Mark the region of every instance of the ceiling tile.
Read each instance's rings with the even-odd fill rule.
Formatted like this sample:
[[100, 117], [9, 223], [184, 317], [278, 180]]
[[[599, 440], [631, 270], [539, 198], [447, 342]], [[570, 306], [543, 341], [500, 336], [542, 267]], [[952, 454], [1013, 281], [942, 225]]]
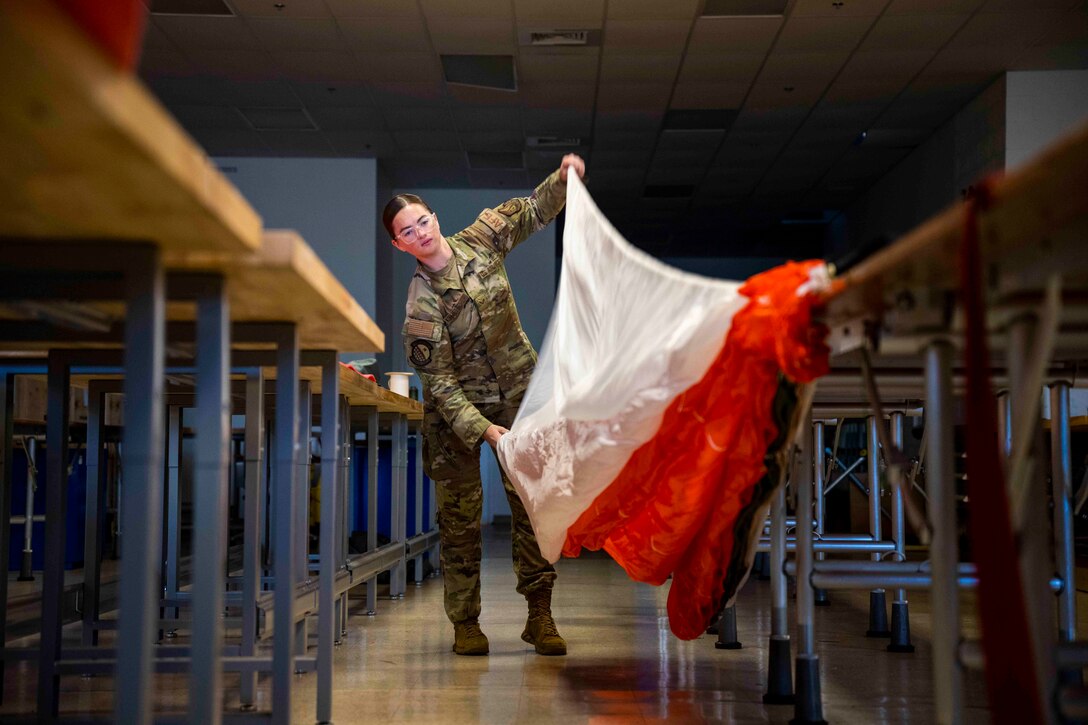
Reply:
[[420, 12], [417, 3], [400, 0], [367, 0], [363, 3], [358, 0], [323, 0], [331, 12], [338, 18], [369, 17], [380, 17], [384, 19], [411, 16], [419, 16]]
[[667, 186], [682, 185], [695, 185], [700, 182], [704, 174], [705, 162], [702, 166], [682, 165], [676, 165], [664, 167], [655, 167], [651, 165], [646, 174], [646, 184]]
[[283, 19], [279, 18], [250, 18], [246, 22], [268, 50], [304, 50], [329, 51], [345, 49], [345, 45], [336, 22], [332, 19], [302, 18]]
[[881, 80], [857, 81], [850, 81], [836, 80], [826, 91], [825, 99], [837, 102], [874, 102], [881, 101], [888, 104], [906, 86], [905, 82], [897, 85]]
[[965, 14], [941, 13], [915, 15], [885, 16], [879, 19], [858, 50], [879, 52], [896, 51], [919, 51], [928, 50], [935, 51], [944, 45], [953, 34], [962, 26], [969, 16]]
[[887, 4], [887, 0], [850, 0], [840, 3], [834, 3], [830, 0], [797, 0], [791, 11], [791, 17], [822, 17], [877, 16], [881, 14]]
[[280, 71], [280, 76], [291, 82], [338, 84], [363, 82], [368, 76], [359, 60], [351, 54], [346, 52], [304, 51], [285, 51], [271, 54]]
[[196, 140], [209, 156], [253, 156], [268, 155], [270, 150], [258, 132], [250, 130], [245, 131], [229, 129], [194, 129], [191, 133]]
[[382, 131], [343, 130], [345, 131], [324, 131], [323, 134], [338, 154], [346, 156], [360, 157], [390, 157], [396, 153], [397, 147], [391, 135]]
[[263, 50], [226, 50], [194, 48], [187, 54], [199, 71], [210, 76], [240, 81], [261, 80], [277, 75], [278, 68], [269, 53]]
[[658, 83], [654, 84], [633, 82], [613, 83], [600, 88], [597, 104], [599, 111], [661, 111], [667, 106], [672, 89], [672, 83]]
[[520, 92], [510, 90], [467, 85], [456, 83], [448, 83], [446, 85], [450, 97], [458, 104], [469, 107], [488, 106], [501, 106], [518, 107], [521, 100]]
[[855, 52], [846, 63], [836, 82], [841, 81], [887, 81], [889, 87], [905, 82], [916, 75], [933, 57], [933, 52], [928, 50], [913, 51], [909, 50], [871, 50]]
[[141, 46], [145, 50], [151, 48], [165, 48], [176, 49], [176, 45], [162, 29], [158, 26], [157, 21], [161, 16], [150, 15], [146, 24]]
[[820, 99], [826, 88], [825, 83], [819, 83], [796, 85], [771, 78], [765, 79], [761, 77], [753, 86], [746, 100], [746, 105], [759, 109], [788, 109], [809, 108]]
[[155, 16], [155, 24], [175, 43], [183, 49], [194, 48], [208, 48], [226, 50], [254, 50], [261, 49], [261, 44], [257, 37], [250, 29], [246, 21], [239, 17], [173, 16]]
[[533, 26], [588, 29], [601, 27], [604, 16], [605, 0], [514, 0], [514, 12], [519, 26]]
[[424, 131], [402, 130], [393, 129], [392, 134], [399, 148], [407, 152], [444, 151], [459, 151], [462, 147], [458, 134], [452, 131], [436, 131], [432, 130]]
[[633, 167], [617, 169], [592, 169], [587, 172], [590, 188], [606, 188], [615, 192], [636, 192], [642, 189], [645, 169], [641, 167]]
[[[619, 167], [629, 168], [633, 167], [644, 168], [648, 166], [654, 153], [653, 146], [644, 142], [640, 144], [626, 145], [617, 144], [607, 147], [599, 147], [595, 144], [591, 159], [591, 165], [594, 171]], [[639, 135], [637, 138], [642, 139]]]
[[868, 16], [819, 17], [797, 17], [791, 16], [778, 38], [775, 48], [775, 53], [783, 52], [788, 53], [823, 52], [830, 48], [836, 48], [849, 50], [855, 47], [873, 23], [875, 18]]
[[198, 72], [197, 67], [183, 54], [179, 50], [171, 47], [151, 48], [145, 47], [141, 52], [139, 57], [137, 71], [142, 78], [149, 78], [157, 76], [189, 76], [194, 75]]
[[219, 106], [185, 105], [172, 105], [169, 109], [171, 113], [187, 130], [202, 129], [228, 129], [248, 131], [251, 127], [235, 108], [230, 106]]
[[385, 52], [387, 53], [356, 54], [359, 70], [367, 80], [376, 83], [382, 82], [411, 83], [438, 82], [441, 78], [441, 70], [434, 53], [401, 53]]
[[674, 108], [703, 109], [715, 109], [736, 108], [740, 107], [750, 87], [750, 82], [683, 82], [676, 85], [670, 106]]
[[610, 84], [619, 82], [654, 83], [671, 84], [675, 81], [681, 55], [675, 53], [621, 52], [607, 51], [603, 55], [601, 67], [601, 84]]
[[688, 53], [684, 59], [679, 77], [679, 82], [701, 82], [706, 83], [729, 82], [740, 82], [750, 84], [767, 56], [762, 53], [743, 53], [723, 52], [718, 54]]
[[730, 136], [745, 134], [750, 136], [761, 135], [778, 137], [791, 132], [801, 124], [809, 113], [810, 108], [762, 109], [747, 106], [741, 110], [732, 126]]
[[615, 50], [661, 52], [673, 51], [678, 52], [683, 51], [692, 23], [688, 20], [659, 20], [651, 23], [643, 21], [610, 19], [605, 26], [604, 39], [605, 50]]
[[347, 44], [351, 49], [364, 54], [375, 54], [386, 51], [393, 51], [397, 53], [431, 52], [430, 40], [423, 19], [418, 15], [408, 15], [400, 17], [361, 17], [341, 18], [338, 23]]
[[371, 94], [376, 104], [409, 106], [414, 105], [433, 105], [437, 102], [446, 98], [446, 88], [444, 83], [440, 81], [424, 82], [404, 82], [391, 80], [389, 81], [376, 81], [371, 83]]
[[231, 0], [232, 7], [241, 16], [259, 16], [286, 18], [327, 18], [332, 17], [324, 0], [290, 0], [286, 2], [278, 2], [274, 0]]
[[525, 147], [525, 136], [519, 131], [477, 131], [464, 131], [460, 133], [463, 147], [468, 151], [521, 152]]
[[792, 81], [794, 86], [809, 85], [826, 85], [841, 69], [848, 58], [848, 52], [843, 50], [836, 50], [825, 52], [787, 53], [774, 52], [769, 57], [760, 74], [760, 80]]
[[855, 102], [834, 102], [826, 99], [814, 107], [805, 122], [806, 126], [816, 128], [856, 128], [860, 131], [869, 127], [873, 121], [882, 111], [886, 107], [886, 103], [878, 103], [861, 101]]
[[696, 21], [687, 49], [689, 53], [753, 52], [758, 53], [766, 53], [770, 48], [783, 21], [782, 17], [701, 17]]
[[571, 110], [592, 110], [595, 102], [597, 89], [595, 83], [560, 82], [538, 83], [519, 83], [519, 94], [521, 101], [526, 108], [560, 109]]
[[459, 17], [511, 20], [513, 19], [512, 3], [506, 2], [495, 2], [491, 0], [419, 0], [424, 14], [429, 20]]
[[301, 102], [288, 83], [281, 81], [248, 81], [244, 82], [225, 79], [221, 79], [212, 86], [218, 99], [215, 103], [223, 105], [262, 107], [299, 107]]
[[430, 34], [435, 50], [442, 54], [465, 54], [478, 55], [501, 54], [513, 54], [515, 49], [515, 38], [513, 22], [508, 18], [444, 18], [439, 22], [429, 23]]
[[664, 149], [659, 146], [652, 157], [650, 165], [652, 169], [665, 169], [678, 167], [698, 170], [700, 174], [714, 157], [716, 149]]
[[468, 173], [471, 185], [475, 188], [523, 190], [530, 190], [533, 185], [525, 171], [511, 170], [492, 170], [470, 169]]
[[1067, 14], [1059, 10], [1045, 10], [1032, 7], [1012, 12], [980, 12], [970, 18], [949, 44], [949, 49], [974, 48], [992, 46], [1019, 48], [1028, 47], [1059, 26], [1065, 19]]
[[320, 130], [327, 131], [360, 130], [384, 130], [386, 126], [385, 118], [377, 109], [369, 107], [321, 107], [308, 109], [311, 117]]
[[609, 2], [607, 8], [607, 19], [636, 20], [684, 19], [691, 20], [695, 15], [699, 5], [699, 0], [670, 0], [670, 2], [661, 2], [661, 0], [623, 0], [623, 2]]
[[652, 143], [656, 143], [656, 136], [661, 126], [664, 109], [651, 111], [613, 111], [599, 110], [595, 120], [595, 128], [598, 135], [611, 132], [628, 133], [645, 133], [651, 135]]
[[885, 12], [885, 17], [893, 15], [947, 13], [962, 13], [969, 14], [979, 8], [985, 0], [892, 0], [891, 4]]
[[231, 105], [230, 101], [222, 102], [223, 96], [217, 79], [204, 76], [195, 76], [191, 77], [160, 77], [148, 79], [148, 86], [164, 105], [170, 106], [174, 104], [213, 105]]
[[592, 113], [588, 111], [580, 111], [556, 109], [527, 109], [522, 111], [522, 123], [526, 135], [533, 136], [567, 136], [588, 139], [592, 130]]
[[1078, 6], [1083, 7], [1083, 0], [987, 0], [979, 10], [984, 13], [997, 12], [1012, 12], [1028, 10], [1068, 10]]
[[304, 105], [311, 106], [359, 106], [372, 105], [373, 101], [369, 87], [362, 83], [356, 82], [297, 82], [291, 82], [291, 88]]
[[570, 83], [596, 83], [599, 60], [598, 50], [594, 49], [592, 51], [576, 55], [559, 55], [522, 51], [519, 55], [517, 62], [519, 84], [551, 83], [555, 82]]
[[446, 105], [433, 105], [431, 106], [412, 106], [408, 107], [388, 106], [383, 106], [381, 111], [389, 129], [394, 131], [401, 130], [453, 130], [454, 126], [452, 114]]
[[258, 132], [262, 140], [274, 154], [284, 156], [311, 157], [330, 157], [335, 156], [336, 152], [324, 135], [316, 131], [280, 130]]
[[488, 108], [457, 108], [453, 112], [455, 126], [461, 131], [512, 131], [521, 132], [521, 115], [517, 108], [506, 107], [492, 107]]

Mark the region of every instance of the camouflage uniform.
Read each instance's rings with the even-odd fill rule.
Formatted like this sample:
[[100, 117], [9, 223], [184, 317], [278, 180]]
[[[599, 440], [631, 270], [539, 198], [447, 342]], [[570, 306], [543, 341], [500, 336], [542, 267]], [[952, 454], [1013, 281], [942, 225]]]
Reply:
[[[511, 199], [495, 209], [485, 209], [471, 226], [446, 238], [454, 254], [447, 268], [434, 272], [419, 265], [410, 283], [403, 336], [406, 356], [424, 384], [424, 469], [436, 485], [447, 615], [454, 624], [480, 616], [480, 585], [482, 488], [479, 465], [482, 436], [490, 425], [511, 426], [538, 357], [520, 324], [503, 261], [507, 253], [554, 218], [565, 204], [565, 188], [555, 171], [528, 198]], [[503, 472], [502, 479], [512, 513], [513, 558], [519, 594], [552, 587], [556, 572], [542, 556], [522, 503]]]

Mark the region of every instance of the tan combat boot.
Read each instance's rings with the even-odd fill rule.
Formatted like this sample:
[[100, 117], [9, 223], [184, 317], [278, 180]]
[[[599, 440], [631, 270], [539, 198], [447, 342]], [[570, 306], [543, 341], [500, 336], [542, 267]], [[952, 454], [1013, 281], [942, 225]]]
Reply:
[[481, 630], [477, 619], [473, 618], [455, 624], [455, 639], [452, 650], [458, 655], [475, 656], [485, 655], [489, 654], [489, 641]]
[[527, 595], [529, 606], [529, 613], [525, 628], [522, 634], [522, 638], [525, 642], [533, 644], [538, 654], [551, 656], [558, 655], [565, 655], [567, 651], [566, 643], [558, 632], [551, 613], [551, 596], [552, 592], [550, 588], [542, 588], [531, 591]]

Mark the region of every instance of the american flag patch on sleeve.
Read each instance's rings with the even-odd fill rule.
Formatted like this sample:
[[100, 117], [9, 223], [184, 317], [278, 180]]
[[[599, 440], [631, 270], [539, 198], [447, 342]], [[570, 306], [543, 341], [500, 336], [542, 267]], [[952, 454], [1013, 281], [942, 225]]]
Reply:
[[439, 332], [439, 324], [417, 319], [409, 318], [406, 322], [405, 331], [408, 336], [437, 340]]

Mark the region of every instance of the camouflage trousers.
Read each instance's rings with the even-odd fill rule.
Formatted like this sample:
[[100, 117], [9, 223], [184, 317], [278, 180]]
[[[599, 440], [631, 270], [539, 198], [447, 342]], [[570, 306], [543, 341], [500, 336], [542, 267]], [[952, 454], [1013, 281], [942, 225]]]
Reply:
[[[483, 493], [480, 471], [480, 444], [467, 448], [447, 425], [440, 413], [429, 411], [425, 414], [423, 453], [425, 470], [435, 483], [441, 543], [441, 560], [444, 582], [444, 603], [447, 616], [455, 623], [480, 616], [480, 571], [482, 554], [481, 521]], [[524, 595], [538, 588], [551, 588], [556, 576], [555, 570], [542, 556], [528, 517], [517, 493], [503, 471], [502, 481], [511, 510], [513, 566], [517, 579], [517, 591]], [[480, 407], [481, 413], [494, 424], [508, 428], [513, 422], [520, 400]]]

